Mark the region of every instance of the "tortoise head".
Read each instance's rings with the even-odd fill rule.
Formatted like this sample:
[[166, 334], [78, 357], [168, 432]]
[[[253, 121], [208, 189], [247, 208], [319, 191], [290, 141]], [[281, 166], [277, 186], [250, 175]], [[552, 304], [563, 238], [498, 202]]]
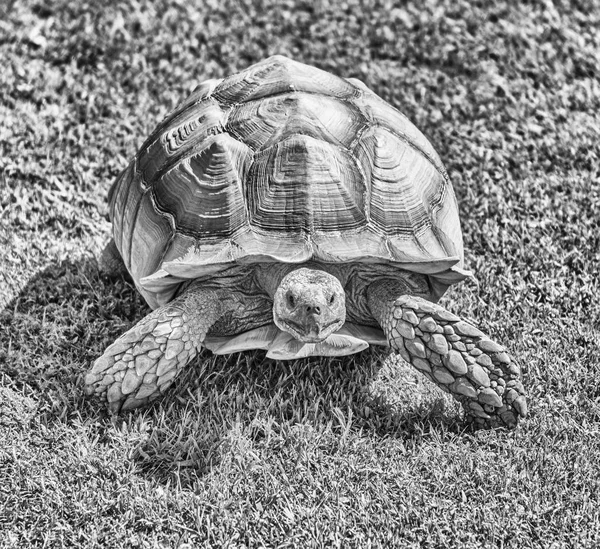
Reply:
[[275, 324], [282, 330], [292, 335], [295, 339], [307, 343], [315, 343], [323, 341], [330, 335], [340, 329], [345, 322], [346, 313], [345, 302], [345, 293], [339, 280], [333, 276], [323, 271], [305, 268], [299, 268], [286, 275], [281, 281], [274, 296], [273, 315]]

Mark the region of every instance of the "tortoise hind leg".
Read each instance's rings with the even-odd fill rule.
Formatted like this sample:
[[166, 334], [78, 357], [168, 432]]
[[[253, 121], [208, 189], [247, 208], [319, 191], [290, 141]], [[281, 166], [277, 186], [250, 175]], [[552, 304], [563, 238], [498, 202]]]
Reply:
[[94, 395], [107, 400], [109, 409], [113, 413], [141, 406], [161, 395], [185, 366], [198, 354], [209, 328], [227, 311], [231, 299], [216, 290], [203, 288], [198, 284], [192, 284], [180, 297], [150, 313], [108, 347], [101, 357], [97, 359], [85, 379], [87, 395]]
[[419, 297], [404, 295], [405, 289], [401, 284], [394, 281], [380, 281], [373, 284], [368, 291], [369, 306], [385, 332], [390, 346], [408, 362], [462, 403], [468, 420], [479, 426], [489, 428], [501, 426], [515, 427], [520, 417], [525, 417], [527, 409], [519, 368], [504, 348], [490, 339], [478, 329], [464, 321], [441, 306]]
[[129, 276], [128, 272], [121, 255], [115, 243], [114, 238], [111, 238], [102, 251], [98, 263], [100, 273], [110, 277], [116, 277], [122, 275]]

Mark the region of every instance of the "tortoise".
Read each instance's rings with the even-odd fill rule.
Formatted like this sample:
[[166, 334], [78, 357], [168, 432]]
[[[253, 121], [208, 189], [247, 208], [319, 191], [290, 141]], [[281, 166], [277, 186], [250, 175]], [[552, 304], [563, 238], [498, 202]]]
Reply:
[[104, 264], [120, 260], [153, 311], [108, 347], [85, 377], [86, 392], [106, 400], [112, 413], [141, 406], [162, 395], [182, 369], [205, 347], [220, 355], [264, 348], [268, 357], [283, 360], [312, 356], [341, 356], [361, 351], [371, 344], [387, 346], [464, 405], [466, 419], [480, 427], [514, 426], [526, 413], [526, 400], [518, 365], [501, 345], [437, 303], [448, 287], [467, 278], [457, 202], [445, 168], [429, 141], [407, 118], [357, 79], [345, 79], [277, 54], [227, 78], [204, 81], [156, 128], [108, 192], [113, 238], [104, 251]]

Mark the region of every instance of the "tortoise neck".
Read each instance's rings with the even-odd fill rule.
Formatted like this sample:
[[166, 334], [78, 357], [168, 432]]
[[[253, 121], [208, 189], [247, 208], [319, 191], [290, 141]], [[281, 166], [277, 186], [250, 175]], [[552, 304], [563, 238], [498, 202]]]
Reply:
[[257, 266], [255, 273], [257, 284], [273, 299], [278, 288], [284, 277], [293, 271], [301, 268], [305, 268], [329, 272], [331, 274], [335, 276], [339, 279], [335, 272], [331, 272], [322, 265], [316, 262], [309, 261], [305, 263], [263, 263]]

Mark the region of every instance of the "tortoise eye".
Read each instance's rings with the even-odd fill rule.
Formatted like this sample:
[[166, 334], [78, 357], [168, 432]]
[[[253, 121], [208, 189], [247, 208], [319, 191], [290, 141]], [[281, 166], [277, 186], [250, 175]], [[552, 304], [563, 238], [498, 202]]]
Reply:
[[293, 294], [289, 293], [287, 295], [288, 306], [294, 307], [296, 304]]
[[332, 305], [334, 303], [335, 299], [335, 294], [332, 294], [329, 300], [329, 304]]

